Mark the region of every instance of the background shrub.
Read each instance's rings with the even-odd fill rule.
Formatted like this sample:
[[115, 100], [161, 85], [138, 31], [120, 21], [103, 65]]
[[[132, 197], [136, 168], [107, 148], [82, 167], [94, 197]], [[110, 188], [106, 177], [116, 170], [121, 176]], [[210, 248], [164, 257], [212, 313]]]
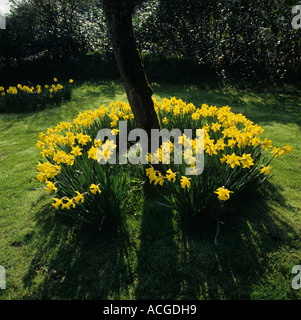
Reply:
[[[222, 1], [209, 0], [204, 3], [194, 0], [157, 0], [145, 1], [136, 8], [133, 19], [137, 44], [142, 54], [146, 54], [147, 59], [154, 62], [173, 61], [176, 66], [189, 64], [194, 67], [188, 70], [196, 83], [199, 79], [216, 78], [232, 82], [243, 81], [274, 81], [298, 81], [300, 72], [300, 47], [301, 43], [298, 30], [294, 30], [291, 25], [292, 17], [291, 9], [296, 3], [292, 1], [257, 0], [252, 2], [246, 0]], [[82, 59], [88, 52], [101, 53], [102, 57], [111, 57], [97, 60], [105, 63], [108, 69], [112, 66], [112, 50], [103, 12], [101, 2], [76, 0], [52, 1], [44, 2], [40, 0], [22, 1], [16, 3], [7, 19], [7, 30], [0, 30], [0, 65], [22, 67], [28, 60], [37, 62], [45, 56], [54, 64], [80, 64]], [[162, 62], [154, 73], [156, 79], [161, 78], [170, 82], [170, 73]], [[92, 68], [85, 71], [83, 67], [83, 77], [106, 77], [108, 73], [96, 72]], [[188, 78], [185, 69], [180, 68], [174, 78]], [[112, 77], [117, 76], [114, 67]]]
[[35, 111], [39, 109], [42, 109], [49, 105], [57, 105], [64, 101], [70, 100], [71, 94], [71, 87], [74, 79], [70, 79], [68, 83], [61, 84], [57, 82], [57, 78], [54, 78], [55, 81], [51, 84], [39, 85], [41, 84], [34, 85], [31, 83], [27, 83], [27, 85], [18, 84], [15, 86], [4, 87], [0, 87], [0, 112], [5, 112], [9, 113], [16, 112]]

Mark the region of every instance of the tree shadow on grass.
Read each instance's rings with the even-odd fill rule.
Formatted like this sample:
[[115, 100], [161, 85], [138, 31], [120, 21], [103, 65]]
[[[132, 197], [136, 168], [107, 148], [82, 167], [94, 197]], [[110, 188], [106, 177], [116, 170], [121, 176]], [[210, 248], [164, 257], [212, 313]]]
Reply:
[[[268, 278], [273, 267], [269, 258], [270, 254], [279, 250], [289, 242], [287, 238], [288, 233], [295, 234], [295, 238], [299, 237], [292, 227], [285, 220], [274, 215], [268, 201], [277, 199], [277, 204], [282, 207], [288, 207], [284, 199], [274, 185], [267, 183], [264, 191], [257, 192], [237, 201], [235, 214], [230, 213], [221, 229], [216, 246], [212, 241], [208, 241], [208, 235], [211, 234], [211, 240], [215, 229], [215, 222], [207, 219], [200, 228], [195, 225], [183, 231], [183, 236], [180, 267], [185, 285], [182, 295], [184, 299], [196, 299], [200, 297], [207, 299], [251, 299], [258, 298], [254, 292], [254, 286], [259, 283], [264, 283]], [[278, 288], [273, 292], [268, 292], [267, 299], [294, 298], [294, 293], [290, 286], [290, 280], [288, 279], [285, 288]], [[259, 299], [264, 299], [264, 295], [259, 295]]]
[[105, 300], [110, 298], [119, 299], [124, 296], [129, 297], [130, 286], [133, 281], [133, 271], [131, 267], [131, 254], [129, 250], [129, 237], [123, 222], [116, 226], [105, 224], [101, 234], [88, 226], [73, 225], [67, 217], [57, 216], [57, 213], [49, 212], [49, 204], [42, 209], [37, 218], [36, 232], [34, 236], [36, 242], [35, 246], [36, 251], [26, 274], [23, 279], [24, 286], [28, 293], [25, 299], [96, 299]]
[[174, 240], [175, 232], [173, 222], [173, 216], [171, 211], [163, 209], [152, 203], [153, 197], [146, 196], [144, 204], [140, 236], [141, 243], [137, 254], [138, 260], [138, 266], [137, 270], [138, 278], [138, 284], [135, 293], [137, 299], [145, 300], [160, 299], [176, 299], [178, 292], [180, 283], [180, 279], [177, 268], [178, 248]]
[[[285, 279], [285, 285], [281, 288], [275, 287], [275, 293], [270, 286], [269, 273], [276, 277], [271, 253], [281, 254], [285, 248], [294, 248], [293, 241], [299, 237], [295, 229], [270, 206], [271, 202], [281, 208], [292, 210], [274, 185], [266, 184], [265, 193], [255, 193], [237, 201], [235, 213], [228, 213], [219, 233], [217, 246], [213, 243], [217, 225], [215, 221], [206, 217], [184, 226], [171, 211], [158, 206], [154, 201], [156, 198], [154, 194], [147, 194], [144, 203], [138, 250], [123, 220], [118, 226], [106, 225], [101, 234], [89, 227], [70, 223], [69, 219], [49, 209], [49, 204], [42, 208], [36, 218], [36, 225], [33, 234], [28, 235], [28, 240], [36, 252], [23, 279], [25, 291], [24, 299], [139, 299], [146, 300], [159, 299], [163, 300], [170, 299], [251, 299], [256, 298], [263, 299], [296, 298], [296, 293], [290, 287], [290, 278]], [[281, 266], [280, 270], [285, 278], [290, 276], [290, 271]], [[257, 294], [254, 286], [259, 288]]]
[[[221, 229], [218, 239], [217, 245], [213, 244], [216, 231], [216, 222], [207, 215], [191, 224], [182, 224], [176, 219], [172, 212], [160, 209], [152, 203], [151, 199], [145, 203], [141, 228], [141, 243], [138, 255], [138, 284], [136, 292], [136, 299], [208, 299], [212, 300], [221, 299], [250, 299], [257, 298], [253, 287], [264, 282], [269, 276], [269, 272], [273, 269], [269, 255], [279, 250], [288, 243], [287, 233], [293, 234], [297, 238], [296, 233], [288, 223], [273, 214], [268, 201], [276, 199], [279, 206], [287, 206], [284, 199], [273, 185], [268, 184], [264, 195], [256, 193], [236, 203], [236, 213], [228, 217]], [[268, 292], [268, 298], [295, 298], [294, 293], [290, 286], [289, 278], [284, 288], [275, 290], [275, 296], [273, 292]], [[264, 295], [259, 295], [259, 299], [265, 299]]]

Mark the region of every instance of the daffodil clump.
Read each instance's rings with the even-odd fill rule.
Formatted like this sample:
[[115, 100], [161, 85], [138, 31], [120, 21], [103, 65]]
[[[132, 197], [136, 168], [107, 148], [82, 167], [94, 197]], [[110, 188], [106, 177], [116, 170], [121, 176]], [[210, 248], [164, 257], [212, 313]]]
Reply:
[[[264, 129], [248, 119], [241, 113], [233, 113], [229, 106], [219, 107], [204, 104], [199, 107], [176, 98], [164, 99], [160, 102], [154, 100], [155, 107], [161, 126], [171, 131], [175, 128], [182, 130], [191, 128], [193, 133], [198, 129], [204, 129], [204, 144], [200, 147], [197, 136], [188, 137], [183, 133], [177, 140], [163, 141], [157, 152], [147, 155], [149, 161], [158, 160], [156, 165], [149, 164], [141, 171], [142, 165], [119, 165], [118, 160], [118, 147], [113, 140], [96, 140], [97, 132], [103, 128], [110, 128], [112, 134], [119, 138], [119, 121], [127, 121], [128, 132], [135, 127], [134, 116], [128, 103], [118, 101], [97, 109], [83, 112], [70, 122], [61, 122], [54, 128], [50, 128], [44, 133], [40, 133], [37, 145], [45, 161], [39, 163], [37, 179], [44, 184], [47, 191], [53, 194], [53, 206], [58, 210], [100, 227], [105, 219], [112, 220], [118, 216], [137, 189], [137, 181], [143, 182], [146, 176], [150, 184], [155, 186], [162, 198], [161, 204], [169, 207], [186, 216], [192, 217], [206, 212], [219, 219], [220, 208], [249, 188], [256, 188], [268, 178], [272, 170], [271, 162], [274, 158], [289, 154], [292, 148], [288, 145], [281, 147], [274, 146], [269, 138], [261, 139]], [[183, 149], [181, 164], [174, 164], [174, 147], [176, 142], [184, 146], [190, 144], [191, 148]], [[201, 174], [186, 174], [189, 167], [192, 173], [196, 170], [196, 160], [198, 153], [204, 156], [204, 167]], [[116, 155], [116, 164], [110, 164], [109, 160]], [[107, 164], [99, 164], [102, 160]]]
[[125, 165], [111, 165], [110, 163], [100, 164], [100, 160], [109, 161], [118, 147], [112, 140], [101, 141], [96, 139], [97, 132], [102, 128], [111, 128], [112, 134], [118, 135], [117, 123], [120, 119], [130, 121], [134, 125], [132, 112], [127, 103], [117, 102], [111, 103], [109, 107], [102, 106], [94, 111], [90, 110], [81, 113], [71, 121], [58, 123], [54, 128], [48, 128], [47, 131], [39, 134], [39, 139], [36, 144], [43, 158], [38, 164], [37, 180], [45, 184], [45, 190], [52, 195], [52, 206], [58, 211], [76, 219], [94, 225], [100, 230], [105, 220], [113, 222], [120, 220], [121, 213], [129, 198], [132, 190], [138, 190], [137, 181], [135, 172], [142, 169]]
[[[163, 143], [156, 153], [148, 155], [159, 160], [160, 167], [151, 166], [145, 170], [150, 183], [156, 185], [164, 201], [164, 204], [185, 215], [193, 217], [203, 212], [207, 212], [218, 219], [222, 207], [233, 197], [250, 188], [256, 188], [268, 178], [272, 170], [271, 161], [276, 157], [288, 154], [292, 151], [292, 146], [275, 147], [268, 138], [261, 138], [264, 129], [248, 119], [241, 113], [236, 114], [232, 112], [230, 107], [226, 106], [219, 108], [205, 104], [197, 107], [191, 103], [187, 104], [180, 99], [172, 98], [155, 103], [162, 127], [169, 129], [178, 128], [183, 132], [185, 128], [198, 129], [204, 129], [204, 145], [200, 148], [196, 137], [189, 138], [183, 134], [179, 141], [183, 146], [188, 145], [192, 146], [183, 152], [183, 161], [181, 165], [175, 165], [172, 157], [169, 164], [164, 162], [164, 155], [167, 149], [172, 151], [174, 147], [174, 142]], [[204, 167], [201, 174], [189, 175], [185, 174], [187, 166], [193, 170], [196, 166], [196, 157], [199, 152], [204, 154]]]
[[25, 111], [33, 111], [40, 108], [44, 107], [47, 105], [58, 104], [65, 100], [69, 100], [71, 95], [71, 84], [73, 83], [73, 79], [69, 79], [68, 84], [60, 84], [57, 78], [54, 78], [51, 84], [39, 85], [41, 84], [33, 85], [26, 85], [18, 84], [15, 86], [11, 86], [7, 88], [0, 86], [0, 111], [8, 112]]

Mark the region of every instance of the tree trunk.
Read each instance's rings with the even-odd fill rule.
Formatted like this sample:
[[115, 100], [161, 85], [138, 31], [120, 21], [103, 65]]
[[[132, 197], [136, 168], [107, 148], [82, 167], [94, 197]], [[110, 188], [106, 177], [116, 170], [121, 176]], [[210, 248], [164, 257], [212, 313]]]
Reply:
[[132, 15], [134, 7], [142, 0], [103, 0], [103, 7], [106, 17], [108, 27], [112, 42], [113, 49], [115, 57], [125, 88], [128, 100], [134, 115], [135, 120], [138, 128], [144, 129], [149, 135], [152, 129], [160, 127], [153, 103], [152, 96], [153, 92], [147, 80], [141, 58], [137, 48], [132, 23]]

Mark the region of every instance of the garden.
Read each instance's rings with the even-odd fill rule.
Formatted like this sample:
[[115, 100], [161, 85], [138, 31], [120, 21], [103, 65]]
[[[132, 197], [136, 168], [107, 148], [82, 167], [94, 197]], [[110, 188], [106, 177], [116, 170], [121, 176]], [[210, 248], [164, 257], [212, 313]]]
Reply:
[[[256, 7], [243, 0], [226, 3], [219, 1], [128, 1], [121, 10], [119, 1], [56, 1], [25, 0], [12, 4], [5, 29], [0, 31], [0, 265], [5, 271], [0, 279], [0, 300], [300, 300], [301, 250], [301, 188], [300, 162], [301, 158], [300, 121], [301, 94], [300, 79], [300, 30], [292, 28], [292, 7], [297, 3], [260, 1]], [[163, 137], [153, 149], [152, 132], [169, 133], [167, 141]]]

